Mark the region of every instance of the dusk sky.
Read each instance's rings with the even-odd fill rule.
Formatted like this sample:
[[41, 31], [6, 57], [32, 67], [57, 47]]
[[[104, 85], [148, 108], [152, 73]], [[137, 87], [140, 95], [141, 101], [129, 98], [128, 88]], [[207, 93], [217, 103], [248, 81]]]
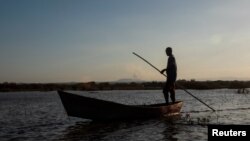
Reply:
[[161, 81], [166, 79], [147, 64], [132, 54], [132, 52], [136, 52], [160, 69], [166, 68], [167, 58], [165, 51], [166, 47], [171, 46], [178, 65], [178, 79], [215, 80], [250, 80], [250, 0], [0, 0], [0, 82], [22, 82], [27, 83], [68, 82], [113, 81], [125, 78], [145, 80], [148, 81]]

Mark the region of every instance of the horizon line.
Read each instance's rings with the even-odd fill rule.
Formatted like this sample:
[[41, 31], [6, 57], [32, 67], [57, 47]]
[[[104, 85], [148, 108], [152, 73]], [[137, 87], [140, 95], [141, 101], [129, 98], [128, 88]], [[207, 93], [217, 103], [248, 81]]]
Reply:
[[[120, 81], [121, 79], [117, 80], [107, 81], [94, 81], [96, 80], [90, 81], [72, 81], [56, 82], [16, 82], [8, 81], [0, 82], [0, 84], [8, 83], [23, 84], [58, 84], [62, 83], [60, 84], [73, 83], [93, 83], [91, 82], [100, 83], [136, 83], [153, 82], [165, 82], [165, 80], [141, 80], [131, 81], [133, 80], [129, 81], [130, 80], [126, 81]], [[214, 80], [216, 79], [211, 80], [207, 79], [208, 80], [191, 79], [178, 79], [177, 81], [176, 79], [176, 83], [178, 81], [198, 81], [202, 82], [211, 81], [241, 81], [245, 82], [250, 81], [250, 79], [246, 80], [248, 79], [241, 80], [243, 79], [229, 79], [225, 80], [221, 79], [218, 79]]]

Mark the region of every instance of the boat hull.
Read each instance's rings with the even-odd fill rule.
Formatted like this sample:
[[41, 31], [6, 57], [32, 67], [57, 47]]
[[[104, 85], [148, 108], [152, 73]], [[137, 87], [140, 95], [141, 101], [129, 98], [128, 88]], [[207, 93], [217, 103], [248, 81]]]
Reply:
[[126, 105], [108, 101], [82, 96], [66, 92], [61, 91], [57, 91], [61, 99], [63, 105], [68, 115], [70, 116], [88, 119], [95, 120], [120, 120], [125, 119], [123, 120], [134, 119], [143, 119], [154, 118], [167, 117], [179, 114], [183, 104], [182, 100], [168, 105], [164, 104], [144, 105]]

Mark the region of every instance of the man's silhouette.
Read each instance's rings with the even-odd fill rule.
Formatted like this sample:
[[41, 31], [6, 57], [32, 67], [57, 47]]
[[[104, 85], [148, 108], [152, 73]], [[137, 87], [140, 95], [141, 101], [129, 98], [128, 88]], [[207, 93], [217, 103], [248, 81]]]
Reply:
[[175, 102], [175, 83], [177, 76], [177, 66], [175, 58], [172, 53], [172, 49], [171, 47], [167, 47], [165, 51], [166, 51], [166, 55], [170, 57], [168, 57], [167, 65], [166, 69], [164, 69], [160, 72], [163, 74], [166, 70], [167, 78], [167, 79], [163, 89], [164, 96], [167, 104], [169, 103], [169, 97], [168, 93], [170, 93], [170, 97], [173, 103]]

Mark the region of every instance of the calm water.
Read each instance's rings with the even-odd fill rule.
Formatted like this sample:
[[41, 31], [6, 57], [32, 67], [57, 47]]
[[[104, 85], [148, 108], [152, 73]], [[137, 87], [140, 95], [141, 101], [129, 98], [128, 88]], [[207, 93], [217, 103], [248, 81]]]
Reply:
[[[217, 110], [217, 112], [212, 112], [205, 106], [181, 90], [177, 90], [176, 96], [178, 100], [183, 100], [184, 104], [182, 110], [180, 119], [173, 121], [169, 121], [165, 119], [140, 120], [134, 121], [110, 122], [106, 123], [94, 122], [90, 120], [68, 117], [65, 112], [60, 100], [56, 92], [26, 92], [4, 93], [0, 93], [0, 140], [81, 140], [85, 141], [85, 140], [124, 141], [135, 141], [139, 140], [144, 141], [159, 141], [164, 140], [175, 141], [179, 140], [180, 141], [207, 140], [207, 124], [213, 123], [216, 124], [250, 124], [250, 94], [237, 94], [236, 90], [228, 89], [222, 89], [218, 90], [188, 90], [198, 97]], [[101, 99], [108, 100], [131, 105], [161, 103], [165, 101], [160, 90], [148, 90], [146, 91], [111, 91], [81, 92], [79, 91], [73, 92], [78, 94]]]

